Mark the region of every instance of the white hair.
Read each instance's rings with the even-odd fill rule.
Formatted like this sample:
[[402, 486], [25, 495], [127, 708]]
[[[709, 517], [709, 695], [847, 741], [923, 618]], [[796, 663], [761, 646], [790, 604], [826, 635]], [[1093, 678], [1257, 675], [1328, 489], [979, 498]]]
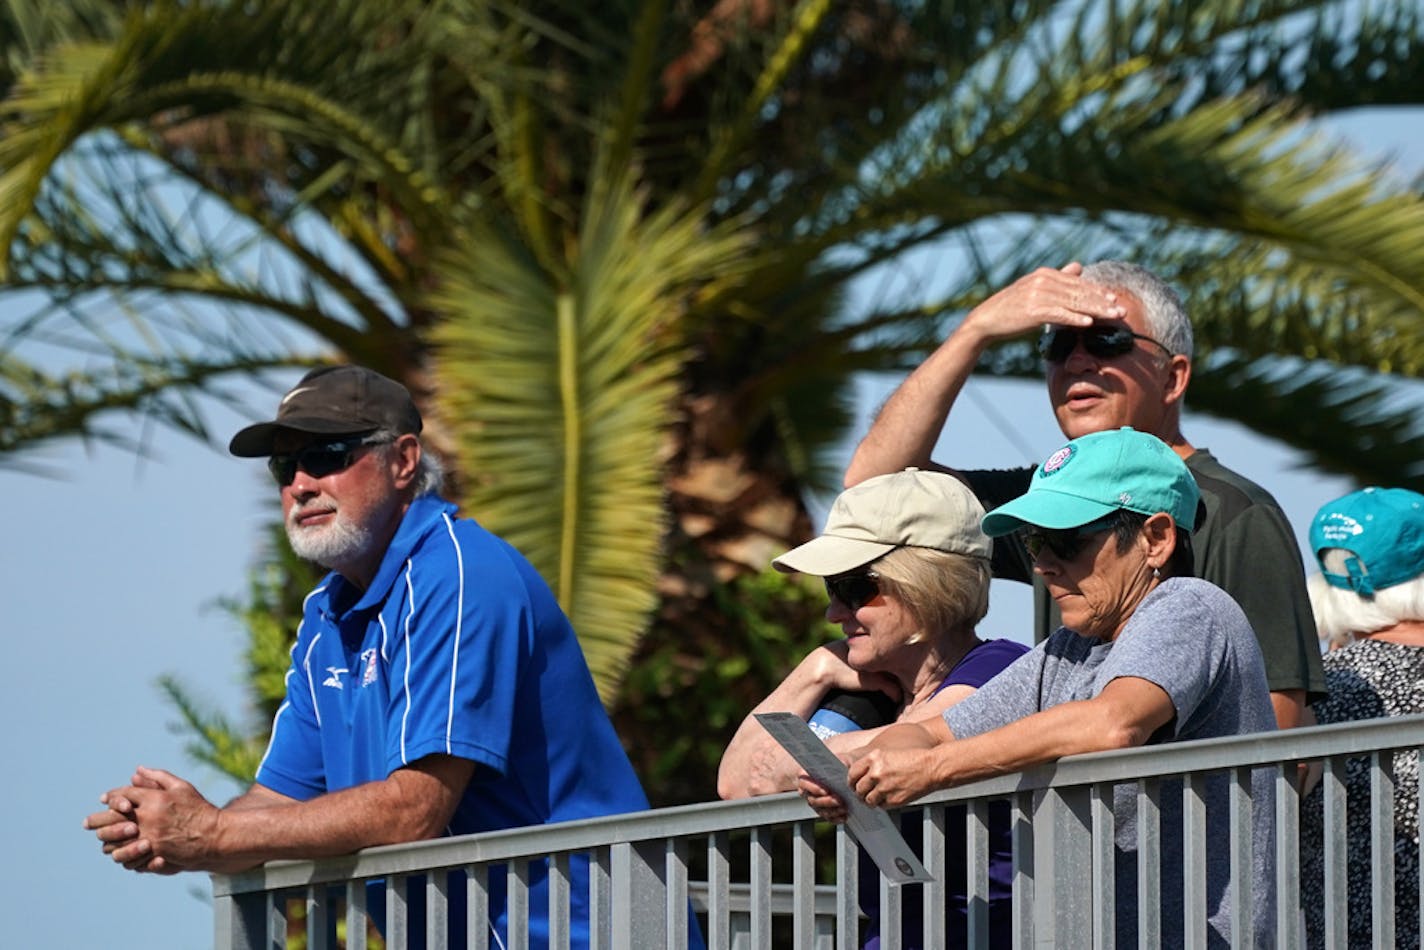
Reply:
[[[427, 450], [423, 443], [420, 443], [421, 449], [413, 484], [413, 497], [420, 497], [426, 494], [438, 494], [442, 489], [445, 476], [443, 463], [435, 453]], [[383, 444], [383, 451], [393, 451], [393, 447], [387, 443], [393, 443], [400, 435], [389, 429], [380, 429], [367, 437], [375, 442]]]
[[[1376, 591], [1372, 596], [1361, 595], [1352, 590], [1334, 586], [1319, 572], [1307, 578], [1307, 590], [1320, 639], [1332, 649], [1348, 644], [1357, 635], [1366, 635], [1391, 627], [1403, 621], [1424, 620], [1424, 573], [1407, 581]], [[1332, 573], [1345, 574], [1344, 561], [1352, 553], [1344, 549], [1330, 548], [1321, 553], [1322, 565]]]
[[1193, 330], [1180, 297], [1173, 288], [1155, 274], [1140, 265], [1114, 260], [1104, 260], [1087, 265], [1082, 272], [1082, 279], [1091, 284], [1129, 292], [1142, 304], [1145, 321], [1152, 337], [1173, 353], [1192, 358], [1194, 347]]

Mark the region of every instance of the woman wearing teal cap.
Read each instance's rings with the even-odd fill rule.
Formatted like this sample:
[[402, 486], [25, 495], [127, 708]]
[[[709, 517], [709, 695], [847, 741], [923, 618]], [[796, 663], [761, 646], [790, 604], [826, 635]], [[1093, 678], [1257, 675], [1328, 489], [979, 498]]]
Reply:
[[[1337, 646], [1324, 659], [1328, 697], [1313, 707], [1321, 724], [1424, 713], [1424, 694], [1418, 687], [1424, 676], [1424, 495], [1399, 488], [1366, 488], [1323, 505], [1311, 525], [1310, 542], [1322, 571], [1306, 581], [1321, 640]], [[1418, 754], [1413, 751], [1394, 754], [1395, 946], [1418, 947], [1419, 832], [1418, 827]], [[1301, 814], [1302, 903], [1310, 945], [1324, 945], [1326, 903], [1323, 891], [1323, 791], [1317, 788], [1306, 795]], [[1362, 846], [1348, 849], [1348, 946], [1371, 946], [1371, 848]], [[1352, 842], [1369, 841], [1370, 770], [1367, 758], [1350, 759], [1346, 766], [1347, 834]]]
[[[891, 727], [857, 756], [848, 774], [856, 793], [872, 806], [897, 807], [939, 788], [1025, 769], [1069, 755], [1133, 746], [1273, 730], [1275, 721], [1258, 644], [1241, 609], [1222, 589], [1192, 576], [1188, 534], [1197, 517], [1198, 489], [1184, 462], [1165, 443], [1151, 435], [1126, 428], [1082, 436], [1053, 453], [1034, 474], [1027, 493], [987, 514], [982, 525], [991, 538], [1020, 533], [1062, 615], [1064, 626], [993, 680], [934, 720]], [[1205, 781], [1207, 813], [1206, 910], [1213, 946], [1244, 945], [1232, 937], [1229, 786], [1223, 776]], [[1270, 941], [1274, 903], [1271, 777], [1262, 769], [1252, 780], [1253, 925], [1258, 942]], [[1123, 946], [1137, 945], [1136, 787], [1116, 788], [1116, 941]], [[1163, 946], [1181, 946], [1185, 939], [1181, 862], [1164, 859], [1159, 889]], [[1181, 796], [1163, 782], [1160, 817], [1161, 853], [1181, 855]], [[812, 781], [802, 780], [799, 787], [814, 809], [833, 821], [845, 818], [844, 805]]]

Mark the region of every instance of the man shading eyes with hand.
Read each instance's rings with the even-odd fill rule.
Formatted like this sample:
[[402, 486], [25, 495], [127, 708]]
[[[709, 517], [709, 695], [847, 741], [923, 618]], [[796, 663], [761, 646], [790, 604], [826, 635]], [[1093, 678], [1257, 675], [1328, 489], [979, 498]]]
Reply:
[[[1050, 404], [1063, 435], [1071, 439], [1128, 426], [1159, 437], [1183, 459], [1200, 487], [1201, 501], [1193, 523], [1194, 573], [1226, 590], [1243, 608], [1260, 643], [1278, 726], [1286, 728], [1310, 721], [1306, 701], [1323, 697], [1324, 679], [1299, 548], [1283, 512], [1265, 489], [1221, 464], [1207, 449], [1194, 446], [1181, 431], [1181, 411], [1192, 373], [1193, 334], [1183, 303], [1169, 285], [1142, 267], [1117, 261], [1039, 269], [997, 292], [970, 311], [942, 343], [891, 395], [856, 451], [844, 477], [847, 486], [909, 465], [956, 473], [989, 509], [1025, 493], [1035, 467], [996, 471], [936, 465], [930, 458], [962, 389], [986, 348], [1037, 333]], [[992, 563], [994, 576], [1034, 584], [1032, 543], [1068, 544], [1063, 537], [1030, 534], [996, 539]], [[1043, 640], [1058, 624], [1050, 601], [1037, 581], [1035, 639]]]

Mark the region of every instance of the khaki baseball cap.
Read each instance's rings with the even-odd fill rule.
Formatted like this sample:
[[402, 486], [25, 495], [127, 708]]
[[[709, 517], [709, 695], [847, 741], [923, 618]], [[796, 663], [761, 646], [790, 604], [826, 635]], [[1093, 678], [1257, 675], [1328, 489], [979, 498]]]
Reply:
[[279, 431], [288, 430], [318, 435], [337, 436], [354, 435], [388, 428], [398, 434], [418, 434], [422, 428], [422, 420], [407, 389], [399, 383], [364, 367], [346, 365], [320, 368], [308, 372], [282, 399], [275, 420], [247, 426], [233, 437], [229, 446], [230, 453], [239, 457], [261, 457], [273, 455], [273, 439]]
[[899, 547], [919, 547], [986, 559], [990, 558], [991, 542], [979, 526], [985, 511], [968, 487], [953, 475], [910, 468], [900, 472], [873, 477], [841, 493], [833, 504], [823, 534], [771, 561], [776, 570], [834, 577], [862, 566]]

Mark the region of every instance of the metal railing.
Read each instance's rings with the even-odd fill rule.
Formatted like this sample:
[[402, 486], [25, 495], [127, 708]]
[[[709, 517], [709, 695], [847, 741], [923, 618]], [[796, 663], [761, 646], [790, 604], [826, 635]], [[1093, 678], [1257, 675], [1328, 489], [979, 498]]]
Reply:
[[[1261, 887], [1275, 892], [1275, 919], [1253, 933], [1257, 943], [1292, 948], [1304, 946], [1300, 913], [1298, 761], [1324, 760], [1326, 947], [1343, 947], [1347, 849], [1369, 847], [1372, 854], [1371, 904], [1375, 946], [1394, 946], [1394, 834], [1392, 753], [1424, 746], [1424, 715], [1166, 745], [1068, 758], [1032, 771], [969, 784], [928, 797], [905, 813], [919, 816], [923, 861], [935, 881], [922, 885], [925, 908], [944, 907], [947, 862], [966, 862], [968, 945], [987, 946], [989, 802], [1008, 801], [1013, 845], [1013, 946], [1113, 946], [1115, 909], [1113, 788], [1128, 783], [1137, 799], [1137, 933], [1151, 947], [1162, 937], [1155, 869], [1176, 863], [1181, 869], [1186, 931], [1168, 942], [1206, 946], [1207, 779], [1224, 776], [1228, 783], [1233, 944], [1246, 945], [1253, 930], [1251, 894]], [[709, 948], [857, 948], [863, 920], [857, 903], [858, 847], [843, 829], [816, 834], [816, 820], [798, 796], [789, 794], [735, 802], [719, 802], [366, 850], [340, 859], [271, 863], [247, 873], [212, 878], [217, 950], [281, 949], [304, 912], [307, 948], [367, 946], [366, 883], [384, 879], [385, 946], [448, 948], [450, 927], [463, 931], [472, 950], [491, 946], [490, 876], [506, 874], [509, 947], [528, 947], [529, 883], [533, 868], [548, 867], [550, 946], [568, 945], [571, 855], [589, 855], [590, 938], [593, 948], [686, 947], [693, 913]], [[1372, 777], [1370, 842], [1346, 840], [1344, 762], [1367, 755]], [[1268, 880], [1253, 879], [1251, 817], [1263, 804], [1270, 809], [1274, 831], [1274, 869]], [[1181, 778], [1182, 853], [1162, 853], [1159, 816], [1165, 784]], [[880, 879], [882, 948], [900, 947], [901, 889]], [[946, 808], [963, 805], [967, 854], [950, 854], [945, 846]], [[464, 870], [464, 920], [450, 920], [447, 870]], [[924, 914], [925, 946], [944, 946], [948, 924], [943, 913]], [[1256, 801], [1250, 775], [1269, 768], [1274, 802]], [[424, 933], [411, 934], [412, 903], [423, 903]], [[424, 889], [408, 896], [405, 882], [424, 875]]]

